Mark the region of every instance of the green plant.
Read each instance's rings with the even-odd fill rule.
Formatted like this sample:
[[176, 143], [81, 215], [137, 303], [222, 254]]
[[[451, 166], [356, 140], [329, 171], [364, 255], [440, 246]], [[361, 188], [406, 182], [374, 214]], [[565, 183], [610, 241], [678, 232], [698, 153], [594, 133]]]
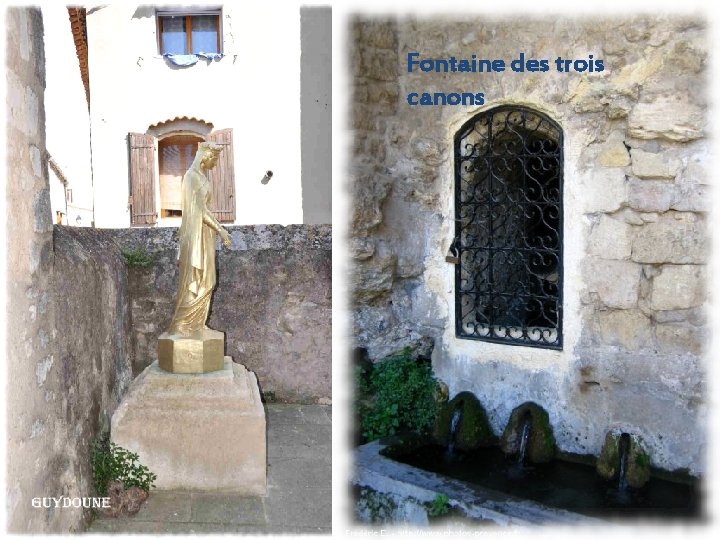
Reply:
[[418, 362], [410, 356], [409, 349], [405, 349], [400, 354], [388, 357], [376, 363], [368, 375], [362, 370], [356, 370], [356, 409], [360, 417], [361, 431], [365, 440], [372, 440], [394, 434], [402, 428], [419, 433], [427, 432], [433, 424], [438, 408], [436, 397], [438, 389], [429, 364], [425, 362]]
[[157, 477], [145, 466], [138, 463], [139, 455], [110, 442], [108, 434], [100, 437], [94, 441], [91, 450], [91, 466], [95, 487], [98, 495], [107, 496], [107, 488], [110, 481], [115, 480], [121, 481], [125, 489], [136, 486], [144, 490], [149, 491]]
[[133, 249], [124, 249], [120, 251], [126, 263], [129, 267], [147, 267], [152, 263], [153, 257], [142, 248], [138, 247]]
[[449, 497], [444, 494], [437, 494], [431, 503], [428, 504], [428, 515], [432, 517], [442, 516], [448, 513], [450, 508], [449, 505]]

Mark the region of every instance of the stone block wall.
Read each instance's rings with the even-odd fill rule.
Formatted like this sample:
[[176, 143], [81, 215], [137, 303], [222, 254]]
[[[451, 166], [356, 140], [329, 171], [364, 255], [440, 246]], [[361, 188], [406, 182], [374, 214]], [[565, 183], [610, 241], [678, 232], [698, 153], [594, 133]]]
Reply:
[[[493, 20], [481, 18], [356, 19], [352, 24], [353, 112], [354, 151], [351, 174], [354, 213], [350, 229], [355, 342], [376, 359], [428, 335], [436, 340], [433, 363], [436, 375], [447, 383], [452, 393], [473, 390], [487, 407], [495, 431], [501, 431], [513, 407], [534, 399], [549, 411], [561, 449], [598, 454], [606, 429], [619, 426], [639, 434], [651, 447], [654, 464], [671, 469], [685, 467], [696, 473], [704, 471], [706, 401], [703, 352], [708, 341], [706, 274], [709, 247], [707, 230], [709, 141], [706, 135], [708, 46], [704, 21], [698, 18], [635, 16], [623, 18]], [[456, 339], [454, 329], [454, 266], [443, 260], [454, 235], [454, 185], [453, 136], [476, 113], [504, 104], [522, 105], [545, 113], [562, 125], [564, 140], [564, 286], [564, 350], [555, 351]], [[606, 68], [602, 73], [407, 73], [407, 52], [416, 50], [425, 58], [503, 58], [508, 63], [523, 51], [527, 58], [603, 58]], [[405, 99], [409, 92], [485, 92], [484, 106], [409, 106]]]
[[43, 97], [44, 93], [43, 34], [42, 18], [39, 9], [8, 9], [6, 15], [7, 93], [6, 97], [7, 179], [6, 195], [13, 218], [6, 219], [7, 271], [7, 345], [7, 475], [6, 496], [8, 512], [7, 521], [9, 531], [27, 530], [46, 531], [45, 516], [32, 510], [30, 498], [46, 491], [43, 477], [38, 477], [45, 464], [44, 455], [54, 451], [52, 441], [37, 437], [38, 430], [44, 423], [46, 408], [36, 371], [41, 372], [53, 359], [49, 344], [54, 328], [53, 302], [49, 294], [52, 264], [52, 223], [50, 216], [47, 171], [43, 167], [42, 152], [45, 146]]
[[[331, 227], [327, 225], [259, 225], [229, 227], [233, 243], [230, 249], [223, 248], [217, 255], [218, 281], [211, 305], [208, 325], [226, 334], [226, 354], [256, 373], [264, 398], [290, 402], [323, 402], [331, 398]], [[124, 249], [143, 249], [154, 260], [148, 267], [129, 268], [134, 370], [136, 374], [156, 359], [157, 337], [168, 328], [175, 307], [178, 273], [176, 228], [135, 228], [110, 231]]]
[[65, 532], [82, 530], [90, 517], [90, 510], [71, 508], [32, 508], [33, 497], [87, 497], [93, 493], [89, 447], [130, 383], [129, 342], [129, 316], [126, 273], [114, 243], [97, 230], [53, 228], [50, 209], [44, 123], [44, 56], [42, 16], [37, 8], [11, 8], [7, 10], [7, 186], [7, 278], [6, 330], [7, 334], [7, 435], [6, 506], [8, 531], [20, 533]]
[[354, 328], [357, 344], [368, 348], [371, 357], [377, 359], [425, 335], [436, 336], [442, 333], [446, 321], [436, 310], [434, 295], [424, 286], [425, 258], [432, 247], [428, 243], [442, 225], [438, 187], [439, 165], [453, 153], [438, 140], [425, 135], [441, 129], [439, 110], [423, 112], [422, 119], [406, 113], [402, 95], [401, 58], [398, 41], [399, 28], [397, 21], [378, 21], [357, 22], [352, 27], [353, 44], [351, 62], [354, 79], [353, 104], [353, 156], [350, 179], [353, 197], [349, 244], [353, 267], [350, 282], [354, 307]]

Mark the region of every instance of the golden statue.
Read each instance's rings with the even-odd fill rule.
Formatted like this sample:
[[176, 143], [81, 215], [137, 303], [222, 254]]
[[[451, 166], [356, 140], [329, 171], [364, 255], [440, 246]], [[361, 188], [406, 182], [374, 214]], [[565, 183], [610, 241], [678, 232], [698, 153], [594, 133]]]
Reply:
[[194, 161], [182, 179], [182, 221], [179, 230], [179, 283], [175, 311], [168, 331], [159, 337], [158, 346], [159, 365], [164, 370], [176, 373], [201, 373], [222, 369], [224, 356], [224, 335], [206, 326], [212, 293], [216, 284], [215, 255], [215, 232], [219, 234], [225, 247], [231, 245], [229, 233], [220, 225], [207, 206], [211, 199], [211, 187], [205, 173], [214, 167], [224, 146], [203, 141], [199, 146]]

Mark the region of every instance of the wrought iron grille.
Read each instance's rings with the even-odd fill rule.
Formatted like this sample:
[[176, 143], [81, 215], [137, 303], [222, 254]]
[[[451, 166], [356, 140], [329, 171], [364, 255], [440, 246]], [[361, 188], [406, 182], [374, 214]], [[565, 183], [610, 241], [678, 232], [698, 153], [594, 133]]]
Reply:
[[460, 259], [456, 267], [456, 333], [457, 337], [520, 345], [558, 349], [562, 348], [562, 130], [558, 124], [543, 114], [522, 107], [502, 106], [479, 114], [464, 125], [455, 136], [455, 200], [456, 234], [454, 242]]

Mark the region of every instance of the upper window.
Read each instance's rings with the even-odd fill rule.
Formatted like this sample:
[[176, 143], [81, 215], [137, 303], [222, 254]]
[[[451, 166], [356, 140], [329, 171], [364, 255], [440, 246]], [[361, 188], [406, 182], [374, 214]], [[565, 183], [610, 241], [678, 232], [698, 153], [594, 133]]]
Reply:
[[221, 53], [220, 11], [198, 13], [158, 12], [157, 17], [160, 54], [180, 55], [206, 53]]
[[523, 107], [502, 106], [479, 114], [464, 125], [455, 136], [455, 198], [456, 230], [455, 243], [460, 259], [456, 267], [456, 336], [463, 338], [558, 349], [562, 347], [562, 131], [559, 125], [543, 114]]

